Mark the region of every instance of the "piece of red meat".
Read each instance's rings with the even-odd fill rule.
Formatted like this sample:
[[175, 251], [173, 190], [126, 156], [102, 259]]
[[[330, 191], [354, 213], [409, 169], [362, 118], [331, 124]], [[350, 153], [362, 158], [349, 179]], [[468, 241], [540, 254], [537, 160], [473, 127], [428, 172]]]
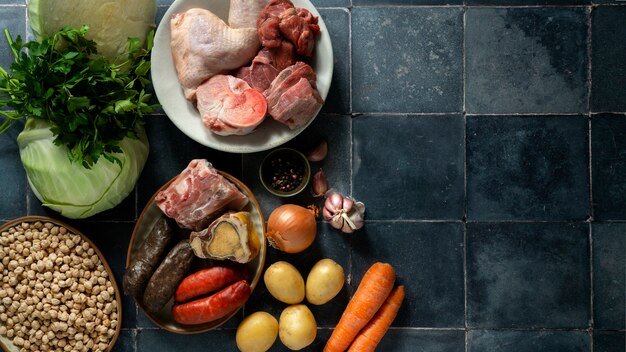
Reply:
[[295, 8], [293, 4], [290, 0], [271, 0], [264, 8], [258, 16], [257, 25], [259, 37], [262, 46], [270, 48], [278, 47], [283, 38], [289, 41], [295, 46], [297, 54], [307, 57], [311, 56], [314, 49], [316, 36], [320, 33], [317, 17], [312, 15], [307, 9], [301, 8]]
[[287, 39], [296, 46], [296, 50], [298, 54], [307, 57], [312, 56], [315, 45], [315, 38], [319, 35], [320, 31], [318, 23], [318, 18], [314, 16], [306, 9], [302, 8], [292, 9], [286, 11], [281, 14], [281, 19], [279, 25], [280, 31], [283, 35]]
[[196, 93], [197, 107], [205, 126], [214, 133], [221, 135], [243, 135], [251, 133], [264, 119], [267, 113], [267, 102], [262, 93], [252, 88], [242, 79], [229, 75], [215, 75], [199, 86]]
[[294, 7], [293, 3], [289, 0], [272, 0], [267, 3], [263, 9], [259, 14], [257, 18], [257, 29], [260, 41], [263, 47], [278, 47], [283, 39], [280, 30], [279, 26], [281, 14], [288, 9], [293, 9]]
[[306, 124], [315, 114], [324, 102], [316, 88], [316, 74], [311, 66], [301, 61], [281, 71], [264, 93], [267, 100], [269, 114], [277, 121], [287, 125], [291, 130]]
[[280, 71], [289, 66], [293, 65], [296, 61], [296, 55], [292, 44], [284, 40], [279, 47], [273, 48], [263, 48], [252, 61], [251, 66], [245, 66], [235, 71], [234, 76], [244, 80], [253, 88], [261, 92], [265, 91]]
[[249, 200], [234, 184], [218, 173], [211, 163], [204, 159], [194, 159], [188, 165], [167, 188], [158, 193], [155, 197], [155, 202], [165, 215], [175, 220], [181, 228], [199, 231], [203, 229], [225, 210], [241, 210], [248, 204]]

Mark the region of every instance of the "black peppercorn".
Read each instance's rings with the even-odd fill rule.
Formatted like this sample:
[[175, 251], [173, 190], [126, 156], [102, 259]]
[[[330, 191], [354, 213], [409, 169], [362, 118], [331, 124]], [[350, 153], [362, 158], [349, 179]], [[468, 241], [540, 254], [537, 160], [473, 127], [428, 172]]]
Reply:
[[265, 182], [271, 186], [274, 190], [282, 192], [289, 192], [295, 190], [303, 182], [305, 171], [305, 167], [302, 161], [290, 155], [284, 154], [275, 154], [266, 163], [264, 170], [264, 174]]

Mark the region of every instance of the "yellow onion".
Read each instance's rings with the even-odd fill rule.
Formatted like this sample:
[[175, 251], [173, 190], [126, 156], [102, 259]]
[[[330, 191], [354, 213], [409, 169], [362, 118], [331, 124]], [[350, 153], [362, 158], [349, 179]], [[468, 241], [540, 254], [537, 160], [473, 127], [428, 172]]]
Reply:
[[285, 204], [275, 208], [270, 215], [267, 224], [266, 236], [270, 244], [275, 248], [288, 253], [298, 253], [309, 247], [313, 242], [316, 236], [317, 226], [315, 216], [315, 210], [305, 208], [301, 206], [293, 204]]

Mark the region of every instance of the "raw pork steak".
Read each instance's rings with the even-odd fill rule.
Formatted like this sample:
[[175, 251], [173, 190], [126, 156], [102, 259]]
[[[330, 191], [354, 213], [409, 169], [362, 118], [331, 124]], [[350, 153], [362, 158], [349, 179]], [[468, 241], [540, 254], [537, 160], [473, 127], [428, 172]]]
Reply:
[[219, 74], [212, 77], [197, 88], [197, 106], [204, 124], [211, 131], [220, 135], [243, 135], [251, 133], [265, 118], [267, 111], [267, 103], [263, 94], [252, 88], [243, 80], [230, 75], [223, 75]]
[[264, 93], [267, 99], [268, 111], [271, 116], [277, 121], [287, 125], [291, 130], [306, 124], [314, 115], [324, 102], [316, 88], [316, 75], [312, 67], [301, 61], [281, 71], [277, 77], [272, 82], [270, 86]]

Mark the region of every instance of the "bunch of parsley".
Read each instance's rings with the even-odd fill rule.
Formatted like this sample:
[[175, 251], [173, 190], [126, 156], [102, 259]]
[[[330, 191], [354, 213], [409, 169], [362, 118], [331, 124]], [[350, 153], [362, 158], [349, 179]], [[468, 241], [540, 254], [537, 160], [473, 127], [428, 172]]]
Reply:
[[150, 68], [149, 54], [153, 43], [153, 35], [149, 35], [144, 49], [138, 38], [128, 38], [128, 56], [120, 63], [112, 62], [97, 53], [96, 42], [85, 38], [89, 28], [85, 26], [79, 29], [65, 28], [40, 42], [34, 40], [23, 44], [20, 36], [13, 40], [9, 32], [4, 31], [15, 60], [10, 67], [10, 74], [0, 67], [0, 112], [5, 118], [0, 127], [0, 133], [4, 132], [17, 121], [26, 118], [42, 119], [50, 123], [55, 145], [67, 147], [69, 159], [89, 169], [101, 156], [112, 162], [121, 162], [112, 154], [122, 152], [117, 143], [126, 137], [137, 138], [137, 127], [144, 123], [144, 115], [154, 110], [155, 105], [150, 104], [151, 95], [146, 93], [145, 88], [150, 82], [148, 75]]

